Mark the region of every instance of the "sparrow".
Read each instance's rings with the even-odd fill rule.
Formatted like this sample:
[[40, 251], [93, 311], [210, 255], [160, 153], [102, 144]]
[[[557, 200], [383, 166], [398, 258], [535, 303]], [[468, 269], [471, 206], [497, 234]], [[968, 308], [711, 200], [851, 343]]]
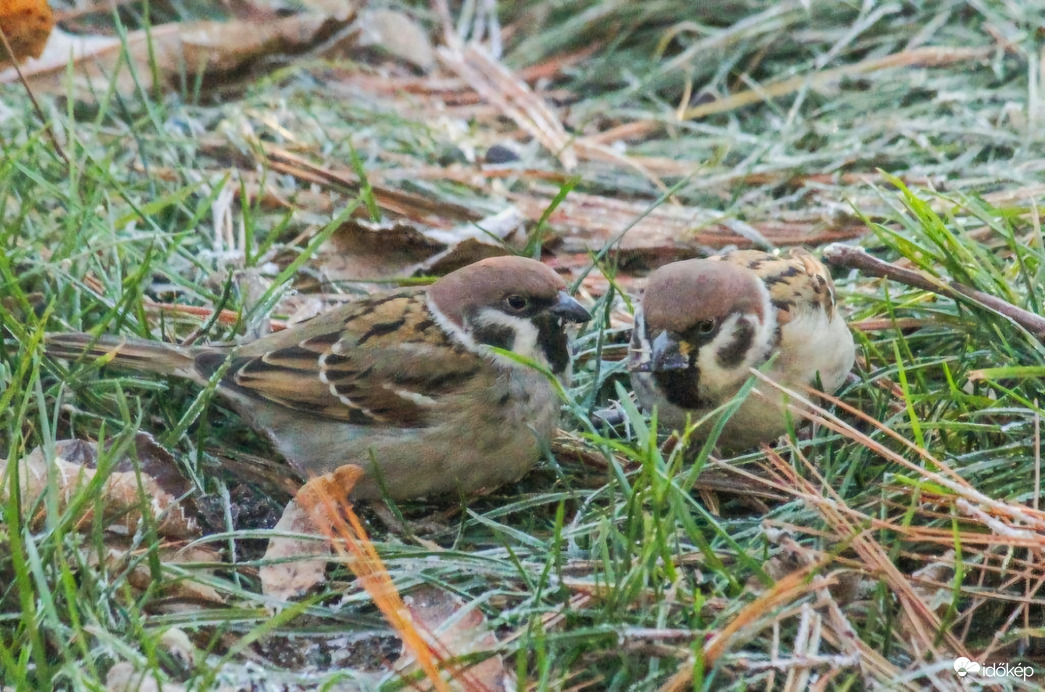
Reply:
[[444, 275], [426, 289], [404, 288], [345, 304], [288, 329], [240, 345], [191, 347], [129, 338], [71, 333], [48, 334], [45, 349], [54, 358], [94, 357], [132, 369], [186, 378], [204, 387], [216, 377], [216, 389], [251, 426], [265, 434], [284, 457], [304, 475], [319, 475], [351, 463], [363, 467], [367, 474], [350, 494], [357, 500], [374, 500], [386, 493], [395, 500], [448, 492], [464, 494], [514, 481], [535, 465], [558, 425], [560, 402], [556, 387], [540, 369], [496, 350], [510, 351], [544, 368], [566, 384], [571, 372], [571, 352], [564, 324], [589, 321], [591, 314], [566, 292], [565, 280], [539, 261], [516, 257], [492, 257]]
[[[681, 430], [731, 400], [756, 368], [784, 387], [820, 384], [828, 393], [838, 389], [854, 364], [855, 350], [851, 332], [837, 308], [834, 286], [826, 267], [806, 250], [796, 249], [786, 258], [755, 250], [737, 251], [719, 256], [675, 262], [659, 268], [649, 276], [640, 308], [636, 311], [628, 362], [632, 385], [639, 404], [645, 411], [657, 410], [660, 421]], [[784, 393], [759, 383], [726, 423], [717, 443], [721, 449], [740, 451], [775, 439], [787, 431], [787, 411]], [[714, 417], [695, 432], [697, 440], [707, 436], [718, 418]], [[801, 414], [791, 413], [796, 424], [802, 420]]]

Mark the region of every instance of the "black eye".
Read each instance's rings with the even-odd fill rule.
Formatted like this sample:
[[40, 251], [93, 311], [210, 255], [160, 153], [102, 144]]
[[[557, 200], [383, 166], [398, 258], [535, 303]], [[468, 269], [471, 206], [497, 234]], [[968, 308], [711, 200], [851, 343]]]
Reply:
[[712, 319], [702, 320], [694, 325], [693, 329], [697, 334], [706, 336], [712, 333], [716, 327], [716, 321]]
[[529, 299], [523, 296], [517, 295], [509, 295], [504, 302], [508, 310], [518, 313], [522, 312], [528, 309], [530, 305]]

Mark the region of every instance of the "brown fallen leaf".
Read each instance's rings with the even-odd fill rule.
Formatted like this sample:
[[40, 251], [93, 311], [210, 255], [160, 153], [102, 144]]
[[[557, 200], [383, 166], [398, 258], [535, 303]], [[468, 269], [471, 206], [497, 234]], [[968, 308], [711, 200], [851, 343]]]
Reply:
[[[406, 62], [424, 73], [428, 71], [435, 65], [435, 53], [428, 33], [413, 19], [405, 13], [389, 9], [375, 8], [361, 11], [357, 25], [360, 31], [358, 42], [359, 47], [379, 49], [393, 57]], [[345, 51], [339, 46], [334, 54], [328, 53], [327, 57], [337, 57]]]
[[444, 242], [448, 246], [446, 250], [428, 259], [422, 268], [425, 274], [441, 275], [486, 258], [508, 254], [512, 251], [523, 249], [527, 241], [525, 221], [520, 211], [515, 206], [509, 206], [496, 213], [478, 220], [465, 223], [447, 231], [433, 230], [429, 232], [429, 236]]
[[[216, 589], [200, 581], [187, 577], [172, 577], [159, 584], [155, 582], [150, 563], [141, 560], [140, 551], [130, 549], [127, 542], [117, 539], [109, 538], [106, 543], [104, 556], [100, 556], [92, 550], [88, 555], [88, 565], [95, 567], [104, 567], [107, 573], [117, 573], [129, 569], [125, 576], [128, 584], [138, 592], [152, 591], [158, 597], [151, 602], [149, 608], [151, 612], [173, 613], [180, 612], [200, 612], [208, 604], [218, 608], [226, 601]], [[215, 563], [220, 561], [220, 550], [207, 546], [196, 546], [185, 549], [162, 547], [158, 551], [159, 564], [164, 567], [189, 563]], [[212, 576], [212, 570], [194, 570], [201, 576]]]
[[[548, 222], [555, 237], [563, 240], [559, 252], [580, 253], [599, 250], [612, 242], [614, 253], [627, 269], [654, 268], [669, 262], [708, 254], [711, 250], [732, 246], [747, 248], [763, 246], [813, 245], [858, 237], [866, 232], [865, 226], [851, 219], [813, 219], [798, 221], [769, 220], [749, 223], [724, 217], [719, 210], [663, 203], [651, 210], [649, 201], [623, 199], [574, 191], [550, 215]], [[514, 193], [509, 197], [529, 220], [536, 221], [544, 216], [551, 198], [550, 194]]]
[[458, 243], [448, 250], [430, 259], [423, 268], [423, 272], [431, 275], [440, 276], [483, 259], [510, 254], [504, 248], [475, 238], [468, 238]]
[[[140, 433], [136, 436], [133, 455], [118, 460], [102, 483], [100, 490], [102, 501], [85, 504], [79, 525], [89, 527], [93, 520], [95, 506], [103, 508], [108, 531], [122, 535], [132, 535], [138, 530], [144, 508], [148, 508], [158, 522], [155, 529], [161, 537], [172, 539], [194, 538], [201, 534], [193, 502], [181, 499], [192, 487], [181, 477], [173, 458], [148, 435]], [[84, 487], [93, 480], [97, 472], [98, 452], [96, 443], [80, 440], [63, 440], [55, 443], [52, 455], [37, 447], [25, 458], [15, 461], [19, 476], [23, 512], [33, 510], [45, 493], [53, 493], [57, 502], [57, 509], [62, 512]], [[11, 460], [0, 460], [0, 478], [5, 475]], [[0, 499], [7, 500], [8, 487], [5, 483], [0, 490]]]
[[4, 67], [12, 61], [18, 62], [28, 57], [40, 57], [54, 24], [53, 13], [45, 0], [4, 0], [0, 5], [0, 29], [13, 55], [9, 54], [2, 40], [0, 43], [0, 67]]
[[[318, 46], [349, 25], [354, 16], [354, 10], [340, 15], [304, 14], [276, 19], [266, 23], [205, 21], [167, 24], [129, 33], [125, 43], [117, 38], [76, 36], [59, 31], [53, 32], [39, 60], [28, 60], [22, 71], [30, 88], [37, 92], [66, 94], [68, 90], [67, 62], [73, 60], [72, 80], [75, 98], [89, 102], [96, 93], [105, 93], [111, 83], [120, 92], [130, 92], [138, 88], [151, 89], [154, 75], [171, 83], [202, 78], [204, 84], [226, 84], [243, 71], [263, 62], [266, 57], [302, 53]], [[17, 75], [11, 69], [0, 72], [0, 83], [15, 81]], [[135, 71], [126, 69], [125, 61], [136, 65]]]
[[316, 263], [328, 280], [335, 281], [353, 281], [411, 275], [428, 259], [446, 249], [447, 245], [428, 236], [415, 226], [405, 222], [380, 223], [351, 219], [340, 226], [317, 253]]
[[[289, 600], [305, 593], [325, 580], [325, 569], [331, 553], [328, 540], [321, 537], [319, 541], [304, 537], [299, 538], [280, 536], [270, 539], [264, 558], [266, 563], [259, 571], [263, 594], [282, 600]], [[310, 514], [293, 499], [286, 507], [280, 520], [272, 530], [278, 533], [289, 533], [319, 536]]]
[[[328, 281], [360, 281], [416, 275], [440, 276], [482, 259], [509, 254], [510, 250], [522, 248], [525, 240], [522, 215], [513, 207], [509, 207], [494, 215], [447, 230], [428, 227], [399, 220], [387, 224], [356, 219], [345, 222], [319, 250], [315, 262]], [[360, 288], [382, 290], [385, 286], [360, 284]]]
[[[455, 687], [461, 689], [505, 692], [516, 689], [515, 675], [506, 667], [504, 657], [495, 653], [482, 660], [475, 658], [485, 652], [494, 652], [500, 647], [500, 643], [481, 611], [474, 607], [469, 607], [462, 599], [448, 591], [429, 586], [423, 586], [414, 589], [403, 599], [417, 627], [433, 649], [441, 654], [444, 666], [453, 673]], [[413, 676], [417, 670], [416, 660], [405, 647], [395, 665], [395, 670], [402, 676]], [[461, 659], [467, 657], [478, 663], [455, 663], [454, 659]]]
[[[175, 612], [187, 609], [199, 610], [201, 604], [221, 605], [224, 600], [217, 590], [185, 573], [184, 567], [176, 572], [164, 572], [170, 578], [156, 584], [152, 561], [141, 560], [142, 549], [133, 539], [141, 530], [144, 510], [151, 515], [150, 520], [160, 541], [154, 550], [161, 567], [194, 563], [215, 563], [221, 560], [220, 550], [204, 545], [183, 545], [183, 541], [202, 535], [194, 502], [186, 496], [193, 487], [181, 475], [172, 456], [148, 435], [139, 432], [128, 452], [107, 466], [104, 478], [98, 479], [99, 450], [95, 443], [81, 440], [56, 441], [51, 454], [39, 447], [15, 463], [19, 477], [22, 511], [38, 513], [26, 521], [31, 525], [39, 525], [48, 506], [63, 514], [75, 502], [83, 502], [80, 514], [74, 518], [75, 528], [91, 532], [96, 510], [101, 507], [105, 529], [103, 549], [87, 551], [85, 558], [88, 566], [112, 574], [122, 574], [127, 584], [138, 593], [153, 592], [148, 608], [153, 612]], [[5, 476], [10, 460], [0, 461], [0, 478]], [[0, 490], [0, 501], [6, 500], [9, 486], [5, 482]], [[83, 503], [84, 493], [92, 483], [92, 497]], [[209, 576], [209, 570], [197, 570], [201, 576]], [[50, 503], [41, 501], [48, 494], [52, 495]]]

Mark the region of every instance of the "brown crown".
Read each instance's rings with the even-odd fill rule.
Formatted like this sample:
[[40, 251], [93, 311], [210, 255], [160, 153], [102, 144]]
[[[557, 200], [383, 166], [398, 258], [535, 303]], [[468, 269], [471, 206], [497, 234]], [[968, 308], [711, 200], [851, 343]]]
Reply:
[[511, 294], [552, 302], [566, 285], [565, 281], [549, 267], [535, 260], [513, 256], [503, 256], [481, 260], [450, 273], [435, 282], [429, 289], [429, 294], [434, 303], [447, 318], [459, 325], [463, 325], [463, 316], [479, 307], [495, 305]]
[[751, 271], [735, 265], [703, 259], [693, 259], [665, 265], [650, 275], [643, 299], [644, 317], [648, 330], [667, 330], [681, 332], [704, 320], [721, 320], [734, 312], [755, 313], [764, 318], [763, 302], [759, 278]]

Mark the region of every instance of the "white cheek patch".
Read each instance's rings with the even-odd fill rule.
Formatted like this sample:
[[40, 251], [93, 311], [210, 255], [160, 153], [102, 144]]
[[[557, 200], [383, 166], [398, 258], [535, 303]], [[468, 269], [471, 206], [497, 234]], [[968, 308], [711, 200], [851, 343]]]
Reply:
[[483, 308], [477, 314], [473, 321], [479, 326], [491, 326], [500, 327], [511, 331], [515, 336], [510, 350], [517, 354], [536, 361], [547, 366], [547, 362], [542, 349], [538, 346], [539, 331], [532, 321], [526, 318], [514, 317], [492, 308]]
[[[764, 321], [760, 321], [757, 314], [750, 313], [742, 315], [737, 313], [730, 315], [724, 322], [713, 340], [699, 349], [698, 356], [701, 384], [713, 392], [736, 388], [748, 378], [750, 368], [759, 366], [768, 358], [772, 350], [776, 323], [774, 314], [771, 310], [764, 313], [769, 317]], [[722, 366], [719, 359], [719, 353], [730, 346], [735, 340], [735, 331], [741, 319], [745, 320], [754, 330], [750, 344], [741, 361], [727, 367]]]
[[713, 392], [732, 387], [736, 380], [738, 371], [746, 378], [747, 367], [742, 367], [725, 369], [719, 364], [717, 356], [718, 352], [733, 341], [733, 332], [739, 319], [739, 314], [733, 314], [726, 318], [712, 341], [699, 348], [697, 360], [701, 385]]
[[532, 321], [525, 318], [513, 317], [493, 308], [481, 308], [472, 319], [472, 329], [466, 329], [454, 323], [441, 312], [430, 297], [426, 297], [427, 307], [436, 323], [467, 350], [473, 354], [489, 356], [489, 351], [481, 344], [476, 342], [471, 332], [477, 327], [501, 327], [512, 332], [513, 338], [511, 351], [538, 362], [547, 367], [548, 363], [543, 351], [538, 345], [539, 331]]

